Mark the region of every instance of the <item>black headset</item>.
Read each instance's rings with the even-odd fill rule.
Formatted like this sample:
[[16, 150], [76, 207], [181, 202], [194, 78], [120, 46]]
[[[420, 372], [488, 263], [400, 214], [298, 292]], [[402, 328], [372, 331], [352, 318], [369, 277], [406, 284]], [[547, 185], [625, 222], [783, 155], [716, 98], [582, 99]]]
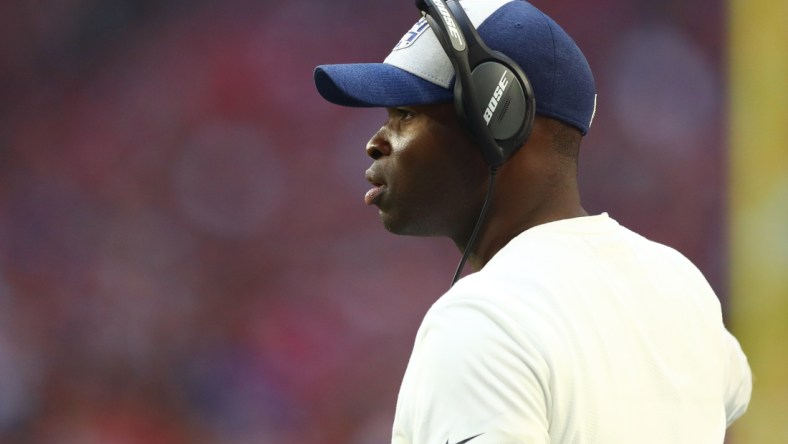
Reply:
[[491, 168], [498, 168], [523, 144], [530, 134], [535, 116], [535, 101], [531, 85], [526, 75], [516, 62], [499, 52], [491, 49], [483, 42], [458, 0], [416, 0], [416, 5], [429, 24], [451, 62], [456, 74], [454, 89], [454, 103], [457, 114], [481, 147], [483, 157]]
[[453, 277], [452, 285], [457, 282], [486, 216], [493, 193], [496, 171], [527, 139], [532, 129], [535, 115], [535, 101], [531, 84], [524, 72], [513, 60], [501, 53], [490, 49], [482, 40], [458, 0], [416, 0], [416, 5], [429, 24], [451, 62], [456, 74], [454, 89], [454, 107], [460, 119], [480, 146], [483, 157], [490, 168], [490, 180], [487, 192], [481, 211]]

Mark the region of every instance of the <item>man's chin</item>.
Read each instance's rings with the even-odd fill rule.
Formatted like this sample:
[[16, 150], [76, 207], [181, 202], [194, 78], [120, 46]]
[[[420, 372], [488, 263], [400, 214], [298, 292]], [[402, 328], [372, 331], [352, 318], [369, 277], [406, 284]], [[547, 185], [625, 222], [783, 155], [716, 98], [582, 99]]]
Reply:
[[403, 217], [396, 217], [396, 215], [381, 210], [379, 213], [381, 221], [385, 229], [393, 234], [399, 235], [423, 237], [437, 236], [437, 234], [429, 232], [422, 224], [413, 222], [413, 221]]
[[397, 215], [381, 209], [379, 212], [380, 219], [385, 229], [393, 234], [402, 235], [413, 235], [411, 225], [405, 222], [402, 217], [397, 217]]
[[400, 235], [407, 234], [403, 231], [403, 227], [398, 223], [397, 219], [390, 214], [380, 209], [379, 216], [381, 221], [385, 229], [391, 233]]

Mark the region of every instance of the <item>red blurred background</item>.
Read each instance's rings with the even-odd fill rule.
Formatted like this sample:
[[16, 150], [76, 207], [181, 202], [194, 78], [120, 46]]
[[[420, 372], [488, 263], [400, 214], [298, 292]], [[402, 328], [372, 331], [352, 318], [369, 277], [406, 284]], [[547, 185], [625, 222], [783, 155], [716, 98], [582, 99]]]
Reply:
[[[449, 241], [395, 237], [380, 227], [376, 211], [363, 205], [366, 139], [383, 122], [384, 111], [345, 109], [322, 102], [311, 81], [316, 64], [381, 60], [418, 17], [412, 2], [310, 1], [253, 1], [11, 0], [0, 3], [0, 443], [270, 443], [363, 444], [387, 442], [397, 391], [422, 314], [448, 286], [459, 255]], [[568, 0], [533, 2], [559, 22], [585, 51], [596, 77], [599, 99], [596, 119], [582, 151], [580, 179], [587, 210], [607, 213], [632, 229], [681, 250], [700, 267], [724, 302], [726, 298], [724, 230], [724, 11], [721, 2]]]

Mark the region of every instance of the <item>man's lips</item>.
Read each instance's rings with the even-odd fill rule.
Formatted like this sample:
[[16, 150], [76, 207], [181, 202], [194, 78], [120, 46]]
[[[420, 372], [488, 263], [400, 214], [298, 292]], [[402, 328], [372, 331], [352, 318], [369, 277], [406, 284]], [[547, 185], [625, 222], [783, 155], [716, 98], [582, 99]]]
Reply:
[[380, 198], [382, 194], [386, 191], [387, 187], [377, 176], [376, 172], [371, 168], [366, 171], [366, 178], [374, 187], [367, 191], [364, 198], [366, 205], [376, 204]]
[[366, 205], [370, 205], [375, 204], [382, 194], [386, 189], [385, 185], [373, 183], [373, 188], [367, 191], [364, 198]]

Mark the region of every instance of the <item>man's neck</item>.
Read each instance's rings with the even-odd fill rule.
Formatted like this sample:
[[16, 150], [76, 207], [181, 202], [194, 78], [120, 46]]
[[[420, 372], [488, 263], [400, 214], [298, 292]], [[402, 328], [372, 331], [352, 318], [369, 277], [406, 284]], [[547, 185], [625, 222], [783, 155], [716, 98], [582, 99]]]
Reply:
[[[587, 216], [588, 214], [580, 203], [579, 196], [575, 188], [566, 192], [558, 198], [544, 199], [541, 203], [530, 208], [520, 207], [513, 205], [497, 205], [493, 202], [488, 215], [468, 259], [468, 263], [475, 272], [481, 270], [492, 257], [514, 238], [523, 232], [533, 227], [547, 223], [565, 219]], [[458, 245], [460, 250], [464, 251], [465, 245]], [[498, 195], [494, 199], [504, 199], [504, 196]]]

